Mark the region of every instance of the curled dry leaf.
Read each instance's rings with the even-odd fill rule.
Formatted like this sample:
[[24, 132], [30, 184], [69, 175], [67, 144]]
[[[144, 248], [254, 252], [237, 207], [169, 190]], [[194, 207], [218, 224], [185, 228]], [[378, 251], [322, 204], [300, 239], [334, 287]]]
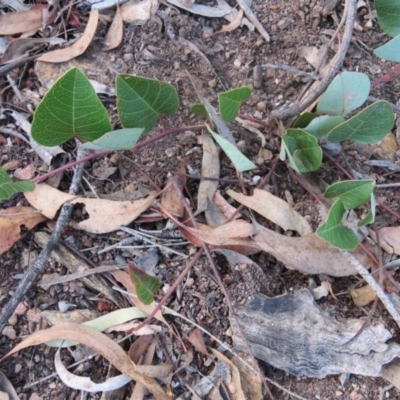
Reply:
[[127, 225], [134, 220], [149, 207], [157, 195], [149, 196], [148, 198], [131, 202], [129, 201], [116, 201], [100, 199], [91, 199], [79, 197], [64, 193], [45, 184], [38, 184], [33, 192], [25, 193], [27, 199], [32, 206], [39, 210], [43, 210], [43, 215], [50, 219], [54, 218], [59, 209], [65, 202], [69, 201], [74, 204], [85, 204], [85, 211], [89, 214], [89, 218], [79, 222], [71, 221], [71, 226], [76, 229], [98, 234], [111, 232], [117, 230], [122, 225]]
[[[358, 273], [355, 267], [349, 263], [347, 259], [341, 251], [320, 238], [314, 233], [301, 237], [290, 237], [279, 234], [260, 225], [253, 222], [255, 232], [254, 241], [260, 249], [272, 255], [290, 269], [297, 270], [304, 274], [325, 274], [338, 277], [354, 275]], [[371, 262], [365, 254], [357, 250], [351, 252], [362, 264], [368, 268]]]
[[219, 33], [223, 33], [232, 31], [239, 27], [241, 24], [244, 12], [242, 9], [240, 9], [235, 17], [231, 21], [228, 25], [224, 25], [220, 31], [217, 32]]
[[176, 184], [170, 181], [167, 185], [162, 194], [161, 203], [162, 209], [164, 209], [169, 213], [176, 217], [180, 218], [184, 215], [185, 207], [182, 200], [183, 199], [182, 192], [186, 184], [185, 167], [185, 163], [178, 168], [179, 175], [174, 175], [174, 180]]
[[400, 226], [396, 227], [384, 227], [379, 230], [379, 237], [381, 246], [387, 253], [391, 254], [396, 253], [394, 254], [400, 255]]
[[376, 293], [375, 290], [373, 290], [371, 286], [367, 285], [365, 286], [357, 289], [351, 288], [349, 288], [349, 292], [354, 302], [358, 307], [362, 307], [367, 305], [374, 301], [376, 297]]
[[285, 201], [264, 190], [258, 189], [254, 189], [254, 194], [251, 196], [246, 196], [243, 194], [235, 192], [232, 190], [228, 190], [227, 194], [235, 200], [249, 208], [250, 208], [274, 223], [278, 225], [285, 230], [295, 230], [302, 236], [312, 233], [312, 229], [306, 220]]
[[32, 7], [28, 10], [16, 12], [12, 12], [0, 15], [0, 35], [15, 35], [15, 34], [38, 30], [40, 28], [44, 25], [44, 21], [45, 11], [49, 6], [45, 4], [39, 4]]
[[32, 207], [27, 207], [17, 206], [1, 211], [0, 216], [0, 255], [6, 251], [16, 242], [21, 238], [21, 228], [23, 225], [26, 229], [30, 230], [40, 223], [46, 220], [47, 218]]
[[96, 31], [98, 22], [99, 14], [99, 10], [91, 10], [89, 18], [86, 28], [82, 35], [75, 43], [70, 46], [65, 48], [52, 51], [44, 54], [37, 59], [39, 61], [58, 63], [65, 62], [77, 57], [85, 52], [87, 48], [90, 44], [93, 38]]
[[[218, 149], [210, 134], [206, 133], [203, 133], [200, 138], [201, 143], [203, 147], [202, 169], [201, 173], [202, 177], [219, 178], [220, 176], [220, 166]], [[211, 200], [215, 195], [219, 182], [216, 180], [201, 180], [199, 185], [196, 215], [206, 210], [207, 208], [207, 199]]]
[[68, 371], [68, 370], [61, 361], [60, 350], [59, 348], [56, 353], [54, 362], [56, 371], [59, 377], [64, 384], [69, 387], [78, 390], [82, 390], [88, 392], [104, 392], [109, 391], [116, 390], [122, 387], [132, 380], [129, 376], [122, 374], [109, 378], [105, 382], [99, 383], [95, 383], [88, 377], [84, 377], [78, 376]]
[[254, 234], [253, 226], [249, 223], [241, 220], [235, 220], [216, 228], [212, 228], [206, 225], [198, 223], [198, 228], [185, 227], [181, 226], [179, 228], [182, 235], [193, 244], [201, 247], [205, 243], [210, 245], [210, 248], [215, 249], [220, 248], [233, 250], [246, 255], [254, 254], [260, 251], [260, 249], [257, 244], [252, 239], [248, 238]]
[[121, 16], [124, 22], [130, 23], [134, 23], [136, 25], [140, 25], [146, 22], [150, 17], [156, 13], [158, 6], [158, 0], [144, 0], [142, 1], [132, 0], [121, 6]]
[[106, 35], [104, 39], [104, 46], [102, 51], [107, 51], [115, 48], [119, 46], [122, 41], [123, 37], [123, 20], [121, 14], [121, 9], [118, 5], [112, 22]]
[[105, 335], [91, 328], [72, 323], [64, 323], [46, 330], [42, 330], [35, 332], [16, 346], [0, 360], [0, 362], [6, 358], [25, 348], [36, 345], [42, 344], [48, 341], [60, 339], [72, 340], [85, 345], [104, 357], [118, 370], [132, 379], [143, 384], [157, 399], [164, 400], [166, 396], [164, 391], [154, 379], [145, 375], [148, 369], [135, 365], [122, 348], [116, 343]]

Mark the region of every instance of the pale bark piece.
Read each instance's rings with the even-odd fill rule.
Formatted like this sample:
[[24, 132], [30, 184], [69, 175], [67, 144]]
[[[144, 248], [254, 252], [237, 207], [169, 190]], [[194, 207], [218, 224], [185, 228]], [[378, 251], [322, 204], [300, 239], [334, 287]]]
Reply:
[[[279, 234], [253, 222], [255, 230], [254, 242], [258, 245], [260, 249], [272, 255], [290, 269], [297, 270], [304, 274], [326, 274], [332, 276], [340, 277], [354, 275], [358, 274], [357, 270], [347, 259], [341, 251], [320, 238], [314, 233], [301, 237], [290, 237]], [[371, 262], [366, 255], [357, 250], [351, 252], [362, 264], [368, 268]]]
[[[174, 182], [169, 182], [166, 187], [163, 191], [161, 199], [161, 203], [162, 209], [176, 217], [180, 218], [184, 215], [185, 207], [182, 192], [186, 184], [185, 168], [185, 164], [182, 164], [178, 170], [179, 176], [178, 174], [174, 175]], [[163, 215], [167, 218], [169, 217]]]
[[32, 207], [18, 206], [2, 210], [0, 214], [0, 254], [1, 254], [8, 250], [16, 242], [21, 239], [21, 226], [23, 226], [27, 229], [30, 230], [40, 223], [46, 220], [47, 218]]
[[387, 253], [391, 254], [396, 253], [394, 254], [400, 255], [400, 226], [396, 227], [384, 227], [379, 230], [379, 237], [381, 246]]
[[102, 51], [108, 51], [113, 49], [117, 47], [121, 44], [123, 37], [123, 20], [121, 14], [121, 10], [119, 6], [117, 6], [115, 14], [112, 22], [106, 35], [104, 39], [104, 46]]
[[145, 23], [150, 17], [156, 13], [158, 6], [158, 0], [145, 0], [141, 1], [137, 0], [131, 0], [123, 5], [121, 8], [121, 16], [123, 21], [129, 23], [133, 23], [136, 25], [141, 25]]
[[[124, 301], [119, 293], [112, 289], [110, 284], [100, 273], [95, 275], [87, 276], [80, 278], [81, 282], [96, 293], [99, 292], [119, 307], [123, 308], [125, 305]], [[90, 270], [91, 266], [84, 261], [73, 254], [68, 248], [61, 244], [58, 244], [53, 251], [51, 257], [56, 261], [65, 266], [72, 273], [80, 272], [83, 270]], [[35, 242], [42, 247], [46, 246], [50, 239], [50, 235], [44, 232], [36, 232], [34, 239]]]
[[91, 10], [89, 18], [85, 30], [82, 35], [75, 43], [68, 47], [48, 52], [39, 57], [37, 60], [46, 62], [57, 63], [65, 62], [77, 57], [85, 52], [87, 48], [91, 43], [96, 31], [99, 17], [99, 10]]
[[85, 211], [89, 214], [89, 218], [80, 222], [72, 221], [69, 224], [75, 229], [99, 234], [112, 232], [120, 228], [120, 226], [128, 224], [134, 220], [149, 207], [154, 200], [156, 195], [144, 199], [131, 202], [129, 201], [116, 201], [101, 199], [92, 199], [74, 196], [60, 191], [45, 184], [38, 184], [33, 192], [25, 193], [25, 195], [30, 204], [39, 210], [43, 210], [43, 215], [50, 219], [53, 219], [61, 206], [68, 201], [74, 204], [85, 204]]
[[42, 27], [44, 22], [44, 11], [47, 9], [48, 5], [44, 4], [39, 4], [34, 6], [28, 10], [16, 12], [12, 12], [0, 15], [0, 35], [13, 35], [30, 31], [34, 31]]
[[376, 294], [376, 293], [371, 286], [367, 285], [360, 288], [354, 289], [356, 288], [349, 288], [349, 292], [355, 304], [359, 307], [363, 307], [369, 304], [375, 300], [377, 295]]
[[278, 225], [285, 230], [295, 230], [302, 236], [312, 233], [312, 229], [307, 221], [285, 201], [273, 195], [267, 191], [259, 189], [254, 189], [254, 194], [251, 196], [246, 196], [243, 194], [235, 192], [232, 190], [228, 190], [227, 194], [238, 202], [255, 211], [269, 220]]
[[[220, 176], [220, 165], [218, 149], [210, 134], [203, 133], [200, 138], [203, 149], [202, 168], [201, 175], [204, 177], [209, 177], [218, 179]], [[206, 210], [207, 208], [207, 199], [211, 201], [215, 194], [219, 183], [217, 180], [201, 180], [199, 185], [196, 215]]]
[[[386, 343], [392, 336], [382, 324], [366, 327], [357, 338], [349, 342], [357, 333], [363, 324], [363, 320], [349, 319], [343, 323], [337, 321], [329, 314], [319, 308], [309, 290], [304, 289], [294, 293], [271, 298], [258, 293], [243, 306], [235, 306], [234, 311], [236, 316], [255, 357], [262, 360], [275, 367], [286, 371], [292, 375], [322, 379], [329, 375], [347, 373], [365, 376], [377, 377], [382, 376], [382, 367], [400, 355], [400, 346], [395, 343]], [[243, 341], [234, 318], [230, 317], [230, 321], [233, 332], [233, 339], [235, 348], [247, 352]]]
[[134, 364], [123, 349], [115, 342], [103, 334], [91, 328], [77, 324], [69, 323], [63, 323], [48, 329], [35, 332], [16, 346], [0, 360], [0, 362], [6, 358], [25, 348], [45, 343], [49, 341], [63, 339], [68, 340], [72, 340], [85, 345], [104, 357], [122, 373], [141, 383], [155, 396], [157, 400], [164, 400], [166, 397], [165, 393], [157, 381], [147, 375], [149, 368], [139, 366]]

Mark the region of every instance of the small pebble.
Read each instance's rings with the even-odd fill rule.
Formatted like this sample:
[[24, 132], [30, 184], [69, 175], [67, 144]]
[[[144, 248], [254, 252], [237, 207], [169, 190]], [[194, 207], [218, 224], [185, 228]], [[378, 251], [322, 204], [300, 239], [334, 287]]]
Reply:
[[128, 62], [133, 60], [134, 56], [133, 53], [125, 53], [123, 57], [124, 61]]
[[254, 117], [258, 119], [262, 119], [263, 117], [262, 113], [259, 111], [255, 111], [253, 115], [254, 115]]
[[264, 163], [264, 161], [262, 157], [257, 157], [255, 161], [255, 164], [259, 166], [263, 165]]
[[16, 333], [15, 329], [11, 326], [7, 326], [3, 329], [2, 334], [2, 335], [6, 336], [12, 340], [16, 339]]
[[266, 103], [265, 101], [262, 101], [258, 102], [256, 106], [257, 108], [257, 110], [261, 111], [265, 111], [266, 107]]
[[213, 79], [208, 82], [208, 86], [211, 88], [215, 88], [217, 84], [217, 83], [215, 79]]
[[235, 67], [240, 67], [241, 65], [241, 61], [237, 59], [235, 59], [234, 64]]
[[178, 149], [175, 147], [173, 147], [165, 150], [165, 154], [170, 158], [176, 156], [178, 153]]
[[237, 148], [241, 151], [243, 152], [246, 148], [246, 144], [245, 140], [241, 140], [237, 142]]
[[255, 175], [254, 177], [253, 175], [252, 181], [253, 185], [257, 185], [261, 179], [261, 176], [257, 175]]
[[15, 367], [15, 374], [18, 374], [22, 369], [22, 365], [20, 364], [16, 364]]

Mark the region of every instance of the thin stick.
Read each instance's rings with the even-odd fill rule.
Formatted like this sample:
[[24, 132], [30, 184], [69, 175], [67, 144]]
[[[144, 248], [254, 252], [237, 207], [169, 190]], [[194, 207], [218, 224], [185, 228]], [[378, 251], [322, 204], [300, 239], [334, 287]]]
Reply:
[[317, 88], [312, 91], [304, 100], [287, 108], [273, 111], [272, 114], [277, 119], [285, 120], [298, 115], [314, 102], [325, 90], [342, 66], [351, 40], [356, 13], [356, 0], [346, 0], [345, 10], [346, 16], [346, 25], [341, 46], [334, 59], [332, 66], [324, 78], [320, 82]]
[[250, 21], [257, 29], [267, 42], [270, 42], [270, 37], [269, 35], [257, 18], [253, 12], [244, 0], [236, 0], [237, 3], [244, 12]]

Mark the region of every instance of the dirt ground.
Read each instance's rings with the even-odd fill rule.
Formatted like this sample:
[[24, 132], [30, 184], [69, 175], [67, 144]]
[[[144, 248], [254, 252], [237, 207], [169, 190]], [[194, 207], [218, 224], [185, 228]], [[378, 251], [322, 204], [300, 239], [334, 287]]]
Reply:
[[[327, 14], [324, 0], [279, 1], [254, 0], [252, 9], [272, 38], [268, 44], [256, 30], [240, 27], [231, 32], [203, 39], [228, 24], [224, 19], [203, 17], [160, 4], [159, 13], [142, 26], [125, 25], [123, 45], [105, 54], [100, 51], [106, 27], [104, 21], [100, 24], [94, 41], [84, 55], [70, 62], [56, 65], [41, 63], [31, 64], [28, 70], [14, 72], [14, 77], [22, 76], [20, 89], [28, 88], [35, 94], [43, 94], [48, 83], [73, 65], [82, 69], [88, 77], [113, 87], [116, 74], [125, 73], [154, 78], [171, 83], [178, 91], [181, 103], [177, 115], [162, 118], [154, 134], [167, 127], [190, 126], [199, 124], [199, 119], [188, 111], [190, 106], [199, 101], [188, 77], [187, 70], [200, 84], [203, 95], [215, 105], [218, 92], [245, 85], [254, 88], [251, 97], [242, 107], [241, 113], [259, 120], [266, 120], [271, 111], [286, 103], [293, 102], [309, 79], [281, 69], [263, 68], [261, 87], [254, 77], [254, 67], [279, 62], [309, 73], [314, 70], [301, 54], [301, 48], [307, 46], [321, 47], [329, 41], [343, 12], [343, 4], [339, 3]], [[147, 178], [140, 173], [138, 165], [161, 187], [165, 186], [168, 172], [174, 172], [186, 161], [189, 175], [201, 175], [202, 150], [197, 141], [198, 132], [189, 131], [169, 137], [135, 153], [114, 154], [91, 162], [87, 167], [81, 193], [91, 196], [93, 192], [108, 198], [134, 198], [139, 191], [144, 196], [154, 189]], [[206, 259], [202, 258], [194, 267], [184, 285], [180, 285], [169, 306], [194, 320], [223, 341], [231, 342], [228, 308]], [[14, 329], [15, 339], [3, 334], [0, 338], [0, 356], [4, 355], [23, 337], [47, 325], [38, 315], [45, 310], [57, 310], [60, 301], [72, 304], [74, 309], [88, 309], [101, 315], [102, 298], [79, 282], [55, 285], [46, 290], [35, 285], [27, 293], [24, 303], [26, 308], [10, 326]], [[321, 380], [295, 377], [261, 362], [264, 375], [307, 399], [400, 399], [400, 392], [394, 388], [386, 390], [389, 383], [379, 378], [352, 376], [342, 385], [339, 376], [331, 376]], [[66, 387], [55, 377], [25, 389], [26, 384], [38, 381], [54, 372], [54, 350], [39, 345], [20, 352], [2, 363], [1, 368], [14, 386], [21, 399], [84, 399], [79, 392]], [[164, 284], [172, 285], [184, 266], [179, 256], [149, 249], [99, 251], [123, 239], [119, 233], [97, 235], [70, 230], [63, 234], [63, 240], [94, 265], [114, 264], [147, 257]], [[355, 29], [344, 67], [348, 71], [365, 72], [372, 81], [390, 69], [393, 65], [374, 56], [372, 50], [387, 40], [374, 19], [372, 28], [366, 28], [368, 7], [361, 7], [357, 14], [357, 23], [363, 30]], [[3, 306], [12, 294], [22, 274], [34, 260], [41, 248], [34, 241], [34, 232], [26, 232], [21, 240], [0, 257], [0, 299]], [[254, 177], [266, 175], [279, 148], [275, 124], [262, 128], [271, 156], [259, 159], [260, 141], [256, 135], [234, 123], [229, 126], [244, 154], [256, 163], [257, 169], [244, 173], [245, 186], [251, 192]], [[264, 273], [266, 286], [256, 288], [271, 297], [302, 288], [309, 288], [311, 279], [319, 284], [321, 277], [309, 277], [287, 269], [268, 254], [261, 253], [252, 257]], [[399, 174], [367, 165], [363, 161], [370, 159], [398, 160], [397, 144], [388, 149], [377, 147], [362, 148], [350, 143], [345, 149], [343, 160], [352, 170], [379, 179], [379, 183], [398, 182]], [[304, 190], [291, 180], [284, 163], [280, 163], [270, 183], [274, 194], [286, 199], [289, 191], [298, 211], [307, 216], [315, 229], [320, 221], [316, 206]], [[15, 169], [33, 163], [39, 172], [43, 167], [42, 162], [24, 143], [3, 134], [0, 138], [0, 165], [16, 160]], [[255, 276], [231, 267], [220, 254], [214, 256], [222, 278], [237, 301], [246, 296], [245, 289], [259, 284]], [[319, 305], [340, 320], [347, 318], [364, 318], [369, 308], [357, 308], [347, 293], [334, 299], [330, 296], [318, 301]], [[241, 190], [232, 166], [227, 158], [221, 154], [221, 181], [218, 188], [223, 196], [227, 189]], [[107, 375], [108, 367], [104, 359], [98, 357], [81, 365], [78, 372], [98, 382]], [[207, 375], [211, 368], [199, 353], [188, 370], [181, 373], [180, 379], [191, 385], [196, 384], [200, 373]], [[371, 95], [396, 104], [400, 94], [399, 79], [373, 89]], [[26, 104], [20, 102], [3, 79], [2, 104], [21, 112], [28, 112]], [[396, 342], [399, 338], [398, 329], [385, 310], [378, 307], [371, 324], [383, 322], [393, 334]], [[381, 189], [378, 193], [394, 211], [399, 211], [399, 196], [395, 189]], [[341, 293], [357, 282], [357, 277], [331, 279], [333, 293]], [[339, 171], [326, 162], [318, 175], [328, 183], [337, 180]], [[102, 94], [101, 98], [108, 109], [113, 122], [117, 124], [115, 97]], [[50, 260], [46, 273], [66, 274], [67, 270], [62, 263]], [[134, 223], [135, 227], [155, 231], [165, 227], [165, 222]], [[379, 208], [377, 218], [380, 224], [395, 226], [394, 218]], [[189, 198], [195, 199], [199, 180], [188, 178], [186, 190]], [[176, 358], [179, 353], [176, 343], [164, 332], [165, 337], [160, 339]], [[9, 201], [0, 203], [2, 209], [25, 202], [23, 195], [16, 195]], [[170, 316], [168, 320], [182, 334], [189, 326]], [[68, 171], [62, 178], [59, 189], [67, 192], [72, 176]], [[278, 400], [292, 398], [270, 384], [271, 390]], [[193, 251], [193, 245], [182, 245], [178, 250], [186, 254]], [[84, 24], [87, 18], [81, 9], [74, 11]], [[74, 355], [64, 351], [64, 362], [74, 361]], [[174, 395], [189, 398], [188, 392], [181, 388]], [[101, 399], [100, 394], [87, 394], [86, 399]], [[336, 40], [329, 52], [329, 57], [335, 55]], [[45, 225], [40, 225], [36, 231], [50, 231]], [[206, 343], [212, 347], [217, 346], [206, 338]]]

